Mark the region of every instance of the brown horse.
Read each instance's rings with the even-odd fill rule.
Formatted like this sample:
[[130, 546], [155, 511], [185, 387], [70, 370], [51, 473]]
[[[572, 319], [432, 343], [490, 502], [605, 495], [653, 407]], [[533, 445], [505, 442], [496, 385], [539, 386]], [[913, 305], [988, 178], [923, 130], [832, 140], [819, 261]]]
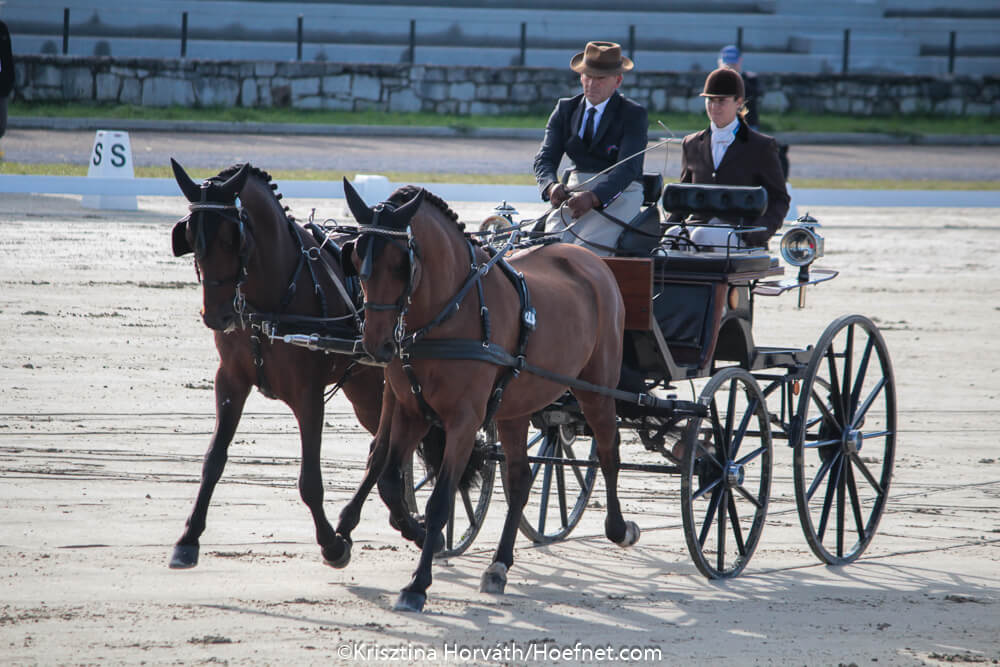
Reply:
[[[492, 258], [485, 249], [470, 243], [455, 215], [442, 200], [411, 185], [397, 190], [387, 202], [370, 209], [345, 179], [345, 194], [362, 232], [353, 247], [344, 246], [344, 260], [359, 272], [365, 297], [366, 321], [363, 339], [365, 349], [377, 360], [388, 362], [383, 410], [369, 468], [361, 488], [342, 513], [336, 532], [348, 542], [364, 499], [376, 480], [393, 517], [403, 517], [399, 468], [433, 422], [439, 422], [447, 433], [443, 462], [425, 512], [429, 544], [441, 531], [450, 512], [454, 486], [469, 459], [477, 429], [482, 425], [497, 383], [510, 370], [465, 352], [443, 358], [419, 358], [413, 335], [444, 347], [472, 342], [463, 349], [487, 348], [487, 341], [515, 355], [523, 348], [526, 361], [554, 373], [613, 389], [619, 380], [625, 310], [615, 278], [602, 260], [581, 246], [554, 244], [522, 252], [509, 262], [523, 275], [534, 310], [523, 308], [514, 272], [483, 269]], [[509, 474], [508, 512], [494, 560], [482, 577], [481, 590], [502, 594], [513, 559], [513, 547], [531, 481], [525, 443], [531, 415], [562, 396], [568, 385], [528, 373], [513, 374], [495, 418]], [[607, 487], [606, 536], [624, 547], [638, 541], [638, 526], [623, 519], [616, 490], [619, 459], [614, 399], [599, 392], [572, 389], [598, 443], [598, 457]], [[421, 611], [431, 579], [432, 550], [425, 546], [413, 580], [400, 592], [396, 610]], [[521, 347], [522, 321], [531, 330], [525, 348]]]
[[[297, 315], [329, 318], [352, 338], [358, 334], [351, 308], [333, 281], [345, 282], [339, 260], [324, 257], [316, 238], [287, 215], [268, 173], [247, 165], [235, 165], [199, 185], [194, 183], [179, 164], [171, 159], [175, 179], [191, 204], [191, 214], [173, 228], [173, 250], [175, 257], [194, 252], [196, 269], [203, 284], [203, 323], [213, 331], [220, 359], [215, 378], [216, 425], [204, 462], [200, 488], [184, 532], [174, 548], [170, 568], [193, 568], [198, 563], [199, 539], [204, 530], [209, 501], [227, 460], [227, 451], [241, 417], [245, 402], [252, 387], [289, 405], [298, 422], [301, 440], [300, 496], [312, 513], [317, 538], [325, 559], [330, 560], [334, 532], [324, 513], [320, 457], [326, 386], [339, 382], [363, 427], [374, 434], [378, 425], [383, 391], [383, 369], [354, 363], [350, 356], [317, 352], [282, 343], [271, 343], [258, 326], [248, 323], [251, 313], [273, 314], [274, 319]], [[423, 529], [410, 518], [407, 536], [422, 545]]]

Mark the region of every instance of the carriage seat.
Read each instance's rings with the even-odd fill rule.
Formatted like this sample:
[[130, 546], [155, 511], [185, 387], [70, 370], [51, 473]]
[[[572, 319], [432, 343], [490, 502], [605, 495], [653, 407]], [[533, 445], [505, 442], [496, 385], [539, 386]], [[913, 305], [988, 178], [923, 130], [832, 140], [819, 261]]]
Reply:
[[761, 216], [767, 208], [767, 192], [763, 187], [731, 186], [679, 183], [669, 183], [663, 191], [662, 203], [664, 210], [671, 214], [678, 214], [686, 216], [694, 214], [706, 218], [716, 217], [731, 218], [737, 217], [752, 220]]
[[[735, 217], [750, 220], [758, 218], [767, 209], [767, 193], [763, 187], [730, 186], [677, 183], [670, 183], [663, 191], [663, 207], [669, 214], [692, 215], [705, 219], [716, 217], [731, 219]], [[696, 251], [672, 250], [660, 247], [654, 253], [657, 270], [706, 273], [738, 273], [764, 271], [777, 265], [777, 258], [772, 258], [764, 248]]]
[[708, 274], [723, 274], [757, 272], [767, 271], [778, 266], [778, 258], [770, 256], [764, 248], [758, 248], [726, 252], [722, 251], [709, 251], [695, 252], [671, 250], [660, 248], [653, 252], [654, 266], [657, 273], [666, 272], [688, 272]]

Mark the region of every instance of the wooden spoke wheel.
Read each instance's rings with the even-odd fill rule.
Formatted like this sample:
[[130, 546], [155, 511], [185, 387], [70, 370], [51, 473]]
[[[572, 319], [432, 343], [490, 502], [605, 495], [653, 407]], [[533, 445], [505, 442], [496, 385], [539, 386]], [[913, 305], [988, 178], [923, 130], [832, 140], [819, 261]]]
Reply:
[[[549, 543], [565, 539], [577, 525], [584, 512], [595, 483], [597, 467], [581, 467], [549, 462], [535, 462], [530, 464], [531, 482], [529, 495], [520, 524], [521, 533], [536, 543]], [[541, 430], [532, 427], [529, 431], [527, 445], [528, 457], [534, 456], [561, 459], [582, 459], [596, 462], [597, 441], [592, 438], [578, 438], [575, 434], [575, 424], [548, 426]], [[505, 494], [508, 494], [508, 479], [506, 465], [502, 464], [501, 473]]]
[[893, 372], [885, 342], [875, 324], [861, 315], [848, 315], [831, 322], [817, 343], [803, 380], [792, 433], [795, 496], [802, 529], [811, 548], [820, 560], [828, 564], [844, 564], [857, 559], [867, 547], [875, 533], [886, 503], [893, 469], [896, 432], [896, 404]]
[[[444, 530], [445, 547], [436, 554], [436, 558], [447, 558], [460, 555], [466, 551], [476, 538], [484, 522], [493, 491], [496, 469], [496, 461], [488, 458], [482, 471], [479, 485], [456, 493], [449, 518]], [[415, 461], [403, 466], [404, 486], [404, 502], [411, 513], [420, 521], [424, 521], [423, 513], [434, 486], [434, 478], [418, 456]], [[496, 427], [491, 423], [488, 429], [479, 430], [475, 447], [490, 451], [497, 445]]]
[[699, 402], [709, 410], [706, 416], [693, 418], [688, 422], [682, 441], [684, 448], [681, 466], [681, 502], [684, 531], [689, 551], [698, 570], [711, 579], [735, 577], [746, 567], [757, 545], [764, 526], [770, 491], [772, 459], [772, 441], [765, 399], [754, 377], [739, 367], [727, 367], [712, 376], [701, 392]]

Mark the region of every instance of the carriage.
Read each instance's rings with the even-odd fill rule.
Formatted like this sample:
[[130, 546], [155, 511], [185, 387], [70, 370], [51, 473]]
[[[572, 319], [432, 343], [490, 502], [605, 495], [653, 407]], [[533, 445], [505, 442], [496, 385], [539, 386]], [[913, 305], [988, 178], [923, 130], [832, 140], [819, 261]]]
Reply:
[[[731, 578], [744, 570], [761, 538], [770, 499], [775, 440], [791, 449], [796, 510], [808, 545], [822, 562], [841, 565], [857, 559], [871, 542], [885, 507], [893, 468], [896, 430], [895, 384], [887, 346], [874, 322], [858, 314], [831, 321], [815, 343], [804, 348], [759, 346], [753, 339], [754, 303], [758, 298], [796, 292], [802, 307], [807, 286], [834, 278], [838, 272], [811, 266], [824, 252], [816, 221], [806, 215], [782, 234], [782, 257], [799, 272], [787, 278], [777, 258], [760, 249], [739, 249], [736, 244], [697, 252], [662, 245], [657, 234], [639, 234], [619, 256], [604, 259], [616, 297], [624, 307], [619, 385], [603, 387], [525, 363], [524, 323], [535, 324], [521, 275], [504, 262], [505, 252], [521, 242], [536, 243], [512, 217], [517, 213], [503, 204], [482, 233], [490, 260], [480, 264], [466, 234], [473, 267], [461, 291], [438, 317], [447, 319], [474, 285], [486, 312], [480, 280], [494, 265], [502, 268], [515, 286], [520, 276], [522, 346], [516, 357], [489, 343], [488, 313], [482, 312], [483, 341], [467, 341], [458, 354], [439, 343], [425, 358], [477, 359], [555, 381], [559, 385], [614, 399], [613, 431], [633, 434], [635, 442], [623, 442], [616, 471], [680, 476], [680, 506], [685, 540], [696, 568], [709, 578]], [[213, 252], [227, 260], [205, 277], [206, 324], [214, 328], [222, 362], [215, 387], [219, 424], [208, 453], [198, 501], [172, 557], [171, 567], [194, 567], [207, 507], [249, 387], [270, 388], [296, 412], [303, 438], [302, 497], [312, 510], [325, 560], [336, 566], [345, 566], [350, 556], [349, 534], [374, 483], [372, 458], [363, 484], [334, 532], [324, 516], [318, 464], [324, 384], [351, 387], [352, 373], [367, 377], [348, 394], [361, 421], [373, 433], [381, 392], [380, 368], [359, 343], [361, 309], [341, 273], [341, 251], [331, 240], [332, 230], [310, 225], [311, 233], [283, 214], [267, 172], [234, 167], [198, 186], [174, 163], [175, 176], [191, 203], [191, 215], [174, 227], [174, 254], [196, 253], [198, 272], [206, 271]], [[530, 540], [545, 543], [566, 538], [577, 525], [590, 500], [600, 462], [598, 439], [574, 393], [568, 392], [532, 414], [527, 449], [529, 495], [518, 528]], [[461, 487], [450, 508], [440, 544], [425, 544], [421, 568], [429, 569], [428, 554], [453, 558], [469, 548], [484, 523], [498, 472], [506, 495], [524, 493], [524, 477], [515, 482], [493, 422], [487, 418], [475, 439], [473, 458], [483, 461], [479, 485]], [[767, 206], [764, 189], [672, 184], [649, 178], [642, 220], [660, 220], [659, 210], [753, 219]], [[411, 460], [400, 469], [406, 517], [390, 520], [406, 537], [422, 544], [426, 535], [420, 511], [437, 480]], [[369, 225], [362, 234], [382, 234], [399, 247], [410, 274], [403, 293], [394, 304], [364, 303], [371, 311], [397, 310], [397, 353], [416, 268], [412, 231]], [[267, 238], [269, 251], [286, 244], [284, 264], [262, 272], [254, 262], [255, 241]], [[428, 579], [401, 595], [399, 609], [422, 609]], [[281, 310], [262, 309], [247, 297], [254, 284], [271, 293]], [[622, 547], [638, 541], [638, 526], [623, 523], [618, 509]], [[272, 356], [291, 351], [339, 360], [324, 367], [312, 357], [264, 357], [265, 347]], [[292, 382], [273, 382], [276, 362], [296, 371]], [[342, 307], [335, 316], [323, 286], [336, 285]], [[319, 301], [319, 316], [289, 312], [306, 301]], [[241, 328], [244, 352], [234, 352], [226, 333]], [[502, 592], [507, 568], [498, 584], [484, 575], [483, 591]], [[292, 276], [284, 292], [268, 284], [274, 274]], [[304, 275], [312, 278], [313, 291], [295, 289]], [[239, 372], [226, 368], [227, 354], [244, 365]], [[234, 377], [243, 376], [243, 386], [220, 393]], [[307, 379], [315, 388], [310, 397], [298, 387]], [[422, 192], [404, 208], [419, 210]], [[756, 229], [737, 224], [733, 237]], [[209, 301], [224, 306], [214, 315], [208, 311]], [[351, 210], [378, 215], [362, 203]]]
[[[816, 343], [805, 348], [757, 346], [751, 332], [756, 298], [796, 292], [802, 307], [807, 286], [835, 278], [838, 272], [810, 266], [824, 251], [816, 220], [807, 215], [783, 232], [782, 256], [798, 273], [786, 279], [778, 259], [762, 250], [671, 250], [653, 244], [629, 250], [630, 257], [606, 257], [627, 305], [622, 385], [618, 402], [618, 428], [636, 434], [647, 462], [630, 462], [624, 455], [619, 470], [679, 476], [683, 531], [693, 563], [709, 579], [737, 576], [747, 565], [761, 536], [769, 503], [775, 440], [791, 449], [796, 509], [807, 543], [822, 563], [846, 564], [860, 557], [872, 539], [885, 506], [893, 467], [896, 426], [895, 386], [888, 349], [875, 323], [861, 315], [842, 316], [829, 324]], [[520, 533], [538, 544], [565, 539], [580, 521], [597, 479], [596, 442], [570, 393], [534, 415], [529, 442], [533, 486], [530, 504], [521, 520]], [[767, 206], [763, 188], [663, 184], [647, 178], [647, 198], [648, 212], [661, 201], [665, 211], [754, 218]], [[459, 492], [445, 531], [445, 544], [438, 557], [458, 556], [472, 544], [486, 518], [498, 466], [505, 491], [507, 474], [495, 433], [488, 425], [479, 433], [476, 446], [484, 450], [488, 462], [478, 488]], [[405, 468], [406, 503], [418, 515], [433, 484], [433, 473], [418, 463]], [[503, 202], [494, 217], [482, 226], [495, 232], [490, 241], [502, 244], [514, 232], [516, 211]], [[268, 334], [284, 342], [329, 351], [344, 350], [345, 341], [316, 335], [284, 335], [273, 329]], [[679, 385], [701, 380], [702, 387], [690, 400], [677, 399]]]

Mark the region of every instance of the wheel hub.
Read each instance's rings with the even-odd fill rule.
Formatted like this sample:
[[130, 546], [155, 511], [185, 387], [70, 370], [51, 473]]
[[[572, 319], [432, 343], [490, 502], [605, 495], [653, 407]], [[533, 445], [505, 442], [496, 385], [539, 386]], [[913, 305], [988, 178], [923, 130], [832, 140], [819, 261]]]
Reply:
[[863, 432], [858, 429], [848, 429], [844, 434], [843, 439], [845, 452], [850, 453], [857, 453], [862, 449], [863, 443]]
[[742, 485], [744, 481], [745, 475], [744, 467], [741, 465], [734, 462], [728, 465], [726, 471], [726, 477], [729, 487]]

